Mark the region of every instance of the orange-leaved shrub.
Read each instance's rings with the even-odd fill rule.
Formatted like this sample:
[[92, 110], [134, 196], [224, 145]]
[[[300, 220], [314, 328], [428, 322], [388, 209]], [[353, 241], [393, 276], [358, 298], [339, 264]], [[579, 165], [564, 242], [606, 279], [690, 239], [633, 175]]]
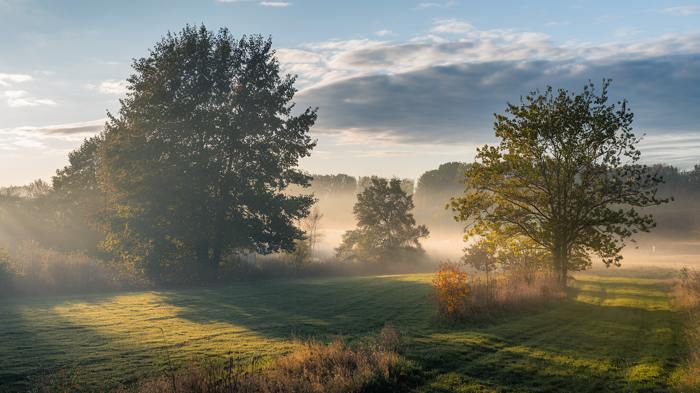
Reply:
[[433, 289], [433, 299], [437, 305], [438, 309], [438, 314], [442, 317], [449, 319], [459, 319], [465, 316], [467, 300], [471, 290], [468, 281], [469, 277], [467, 272], [462, 271], [459, 264], [451, 262], [445, 262], [440, 264], [439, 268], [435, 274], [432, 281]]

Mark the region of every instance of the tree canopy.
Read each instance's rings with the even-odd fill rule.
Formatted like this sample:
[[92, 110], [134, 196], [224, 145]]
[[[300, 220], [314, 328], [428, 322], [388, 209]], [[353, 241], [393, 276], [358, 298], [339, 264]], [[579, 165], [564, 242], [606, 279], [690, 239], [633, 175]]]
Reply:
[[413, 215], [410, 211], [414, 208], [412, 197], [404, 191], [402, 181], [396, 178], [389, 180], [372, 176], [367, 186], [357, 197], [357, 201], [353, 208], [353, 212], [357, 220], [357, 228], [346, 232], [340, 246], [337, 250], [337, 256], [342, 259], [364, 262], [372, 262], [385, 261], [389, 258], [399, 258], [407, 253], [423, 253], [419, 240], [428, 236], [429, 232], [425, 225], [417, 225]]
[[578, 94], [549, 87], [543, 92], [536, 91], [522, 99], [519, 105], [509, 104], [505, 114], [497, 114], [495, 120], [495, 134], [502, 141], [496, 146], [487, 145], [477, 149], [476, 162], [467, 169], [465, 194], [451, 201], [457, 220], [466, 223], [465, 237], [486, 236], [493, 233], [505, 238], [526, 237], [535, 246], [550, 253], [555, 271], [564, 285], [569, 270], [578, 270], [588, 265], [592, 255], [596, 255], [607, 265], [619, 265], [625, 241], [640, 231], [649, 231], [656, 223], [651, 215], [641, 213], [637, 208], [660, 204], [667, 200], [657, 197], [657, 186], [664, 180], [650, 168], [639, 163], [640, 153], [636, 146], [640, 140], [632, 131], [633, 114], [625, 101], [610, 105], [607, 92], [610, 80], [606, 80], [598, 93], [591, 82]]
[[303, 237], [303, 232], [293, 224], [308, 213], [313, 200], [311, 195], [284, 193], [289, 185], [307, 186], [311, 178], [297, 169], [299, 159], [309, 155], [315, 144], [308, 133], [317, 118], [314, 108], [294, 112], [295, 77], [281, 74], [271, 41], [260, 36], [244, 37], [236, 41], [226, 28], [214, 33], [205, 28], [188, 26], [178, 33], [170, 33], [157, 43], [147, 56], [133, 61], [134, 72], [128, 79], [128, 91], [117, 114], [110, 114], [104, 133], [99, 175], [107, 200], [103, 223], [107, 235], [104, 245], [112, 251], [141, 264], [152, 277], [159, 277], [162, 270], [178, 258], [192, 260], [180, 268], [206, 281], [215, 278], [223, 254], [242, 251], [264, 253], [293, 249], [295, 240]]

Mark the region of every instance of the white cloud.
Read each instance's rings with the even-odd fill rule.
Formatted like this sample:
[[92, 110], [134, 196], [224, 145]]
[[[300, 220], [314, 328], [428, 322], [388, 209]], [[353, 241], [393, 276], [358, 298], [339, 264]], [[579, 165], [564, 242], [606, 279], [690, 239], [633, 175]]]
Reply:
[[128, 91], [127, 86], [128, 86], [127, 82], [123, 80], [119, 81], [115, 80], [106, 80], [97, 85], [93, 84], [89, 84], [85, 85], [86, 89], [97, 91], [102, 94], [119, 95], [123, 95]]
[[258, 4], [265, 7], [283, 8], [291, 6], [292, 4], [291, 2], [273, 1], [263, 1]]
[[434, 33], [447, 33], [452, 34], [467, 33], [475, 30], [473, 26], [469, 23], [465, 21], [456, 19], [443, 19], [435, 22], [434, 27], [430, 30]]
[[91, 121], [41, 126], [24, 126], [12, 128], [0, 129], [0, 151], [24, 151], [27, 149], [35, 149], [40, 150], [44, 153], [58, 149], [61, 155], [74, 148], [76, 143], [101, 131], [104, 127], [106, 119], [100, 119]]
[[41, 126], [24, 126], [1, 130], [0, 131], [8, 133], [28, 135], [47, 136], [51, 135], [53, 136], [62, 135], [66, 136], [73, 135], [78, 135], [81, 137], [94, 134], [102, 130], [107, 119], [104, 118], [95, 120], [75, 123], [69, 123]]
[[291, 2], [283, 1], [265, 1], [243, 0], [215, 0], [216, 2], [221, 3], [256, 3], [261, 6], [265, 7], [278, 8], [285, 8], [291, 6], [292, 4]]
[[436, 20], [430, 34], [411, 38], [406, 41], [394, 41], [371, 39], [334, 40], [303, 44], [299, 48], [278, 50], [284, 70], [299, 76], [299, 87], [304, 90], [351, 78], [372, 75], [392, 75], [421, 69], [426, 67], [456, 64], [474, 64], [497, 61], [510, 62], [543, 60], [568, 63], [582, 69], [580, 64], [587, 61], [610, 62], [620, 60], [629, 60], [680, 54], [700, 54], [700, 34], [664, 36], [651, 40], [631, 42], [623, 42], [638, 31], [621, 28], [611, 42], [599, 44], [571, 41], [557, 45], [547, 34], [539, 32], [521, 32], [510, 29], [479, 30], [467, 21], [456, 19]]
[[700, 12], [700, 6], [696, 5], [683, 5], [681, 6], [677, 6], [665, 8], [660, 11], [664, 13], [670, 15], [681, 16], [688, 16]]
[[459, 3], [456, 1], [446, 1], [444, 2], [425, 2], [419, 3], [416, 9], [421, 10], [423, 10], [435, 8], [444, 8], [456, 6]]
[[20, 83], [33, 80], [32, 76], [24, 74], [16, 74], [0, 73], [0, 86], [8, 86], [15, 83]]
[[3, 95], [8, 106], [13, 108], [24, 107], [31, 107], [43, 105], [47, 105], [51, 106], [56, 105], [56, 102], [50, 99], [40, 98], [34, 97], [30, 95], [27, 91], [23, 90], [9, 90], [5, 91]]
[[641, 30], [636, 28], [628, 27], [621, 27], [614, 30], [613, 35], [618, 38], [629, 38], [639, 34], [643, 31]]
[[376, 31], [374, 34], [380, 37], [393, 36], [395, 33], [390, 30], [383, 29], [383, 30]]

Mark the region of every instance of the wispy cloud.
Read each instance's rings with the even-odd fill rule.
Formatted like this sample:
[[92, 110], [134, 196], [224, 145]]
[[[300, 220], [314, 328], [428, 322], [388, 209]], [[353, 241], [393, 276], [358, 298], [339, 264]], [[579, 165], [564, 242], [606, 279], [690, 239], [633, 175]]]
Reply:
[[683, 5], [679, 6], [668, 7], [663, 9], [662, 8], [661, 12], [666, 14], [678, 16], [687, 16], [695, 14], [700, 12], [700, 5]]
[[291, 2], [283, 1], [267, 1], [245, 0], [215, 0], [215, 2], [222, 3], [255, 3], [259, 5], [264, 7], [279, 8], [285, 8], [291, 6], [292, 4]]
[[[432, 143], [448, 146], [455, 143], [474, 144], [489, 142], [492, 137], [492, 113], [503, 111], [506, 102], [516, 102], [520, 96], [548, 84], [578, 90], [589, 80], [597, 81], [612, 77], [614, 98], [629, 98], [635, 112], [637, 129], [650, 135], [685, 133], [700, 135], [700, 121], [694, 108], [700, 105], [700, 97], [695, 86], [700, 85], [700, 34], [666, 36], [653, 40], [629, 42], [619, 41], [597, 44], [570, 42], [558, 45], [545, 34], [534, 32], [520, 32], [508, 29], [480, 30], [463, 19], [436, 20], [430, 34], [399, 42], [367, 39], [337, 40], [306, 44], [299, 48], [281, 50], [280, 60], [286, 69], [299, 74], [303, 85], [298, 102], [300, 107], [321, 105], [322, 114], [314, 132], [333, 136], [341, 143], [379, 143], [391, 146]], [[693, 145], [667, 153], [646, 144], [647, 157], [684, 166], [690, 165], [690, 156], [700, 157], [700, 147]], [[620, 30], [618, 39], [637, 32]]]
[[8, 90], [3, 93], [5, 100], [6, 104], [10, 107], [14, 108], [23, 107], [31, 107], [43, 105], [49, 105], [51, 106], [56, 105], [56, 102], [50, 99], [42, 98], [35, 97], [30, 95], [28, 91], [22, 90]]
[[97, 91], [102, 94], [117, 95], [123, 95], [128, 91], [127, 87], [128, 85], [126, 81], [122, 80], [106, 80], [96, 84], [86, 84], [85, 87], [86, 89]]
[[384, 37], [391, 36], [395, 34], [393, 31], [385, 29], [377, 31], [374, 34], [380, 37]]
[[43, 151], [51, 150], [52, 146], [64, 146], [58, 149], [64, 154], [64, 150], [73, 148], [74, 144], [89, 136], [93, 135], [103, 130], [106, 119], [99, 119], [97, 120], [74, 123], [59, 124], [43, 126], [23, 126], [11, 128], [0, 129], [0, 150], [9, 151], [18, 151], [28, 149], [39, 149]]
[[82, 122], [59, 124], [43, 126], [23, 126], [4, 130], [2, 131], [20, 134], [47, 135], [89, 135], [94, 134], [102, 130], [107, 119], [102, 119]]
[[431, 30], [434, 33], [447, 33], [452, 34], [467, 33], [475, 30], [473, 26], [469, 23], [463, 20], [455, 19], [443, 19], [435, 22]]
[[18, 74], [0, 73], [0, 86], [9, 86], [12, 84], [25, 82], [33, 80], [32, 76], [25, 74]]
[[258, 4], [265, 7], [284, 8], [291, 6], [292, 4], [291, 2], [273, 1], [263, 1]]
[[456, 6], [459, 3], [456, 1], [446, 1], [442, 2], [423, 2], [418, 4], [416, 8], [416, 9], [421, 10], [431, 9], [436, 8], [444, 8]]

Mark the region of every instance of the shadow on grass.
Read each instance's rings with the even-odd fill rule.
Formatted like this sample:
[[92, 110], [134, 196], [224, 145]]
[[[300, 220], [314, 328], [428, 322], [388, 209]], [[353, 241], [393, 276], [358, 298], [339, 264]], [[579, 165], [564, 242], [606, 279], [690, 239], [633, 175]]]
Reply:
[[[84, 307], [98, 310], [118, 298], [112, 295], [70, 299], [35, 307], [33, 312], [54, 313], [44, 327], [26, 319], [26, 311], [15, 312], [13, 333], [2, 338], [26, 344], [1, 344], [8, 365], [15, 361], [39, 359], [51, 363], [53, 368], [71, 367], [71, 361], [92, 366], [93, 377], [111, 376], [125, 381], [159, 357], [161, 349], [157, 341], [122, 340], [119, 334], [137, 335], [144, 327], [170, 320], [174, 336], [179, 328], [198, 329], [202, 331], [196, 340], [214, 340], [228, 337], [213, 329], [240, 329], [254, 333], [256, 339], [285, 341], [295, 337], [311, 337], [326, 340], [338, 335], [352, 339], [376, 332], [389, 320], [408, 338], [407, 356], [420, 364], [428, 377], [424, 391], [467, 391], [479, 389], [506, 391], [661, 391], [668, 387], [668, 376], [679, 361], [679, 318], [672, 311], [647, 309], [633, 305], [620, 307], [567, 300], [525, 313], [504, 316], [485, 324], [441, 325], [434, 322], [428, 280], [389, 276], [374, 277], [255, 282], [215, 288], [149, 293], [153, 314], [146, 313], [134, 328], [113, 333], [101, 329], [100, 322], [89, 326], [68, 308], [59, 314], [55, 306], [67, 307], [76, 304], [76, 314]], [[588, 289], [586, 295], [604, 298], [616, 290], [638, 290], [637, 299], [645, 302], [645, 285], [607, 283], [588, 279], [588, 285], [602, 287], [599, 291]], [[188, 351], [196, 343], [188, 338], [164, 345], [174, 351]], [[226, 348], [212, 346], [207, 356], [226, 356]], [[17, 372], [0, 379], [0, 383], [18, 381]], [[26, 351], [32, 340], [40, 343], [37, 350]], [[38, 370], [28, 366], [16, 369], [29, 374]], [[137, 304], [118, 307], [129, 313], [129, 307], [143, 308]], [[647, 301], [658, 302], [657, 295], [649, 295]], [[254, 340], [250, 336], [240, 335], [237, 340]], [[160, 359], [152, 368], [163, 368]], [[160, 309], [169, 310], [161, 315], [154, 313]], [[3, 312], [13, 307], [0, 305]], [[249, 347], [262, 344], [255, 341]]]

